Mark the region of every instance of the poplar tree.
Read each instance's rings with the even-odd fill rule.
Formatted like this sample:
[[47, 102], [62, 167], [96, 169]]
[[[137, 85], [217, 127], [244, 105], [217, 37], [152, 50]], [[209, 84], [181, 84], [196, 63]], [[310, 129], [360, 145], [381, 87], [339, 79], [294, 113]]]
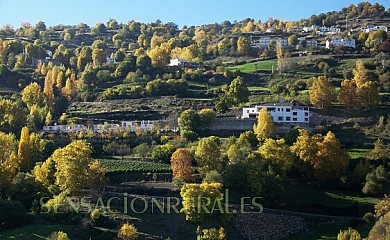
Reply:
[[332, 106], [332, 102], [336, 99], [335, 88], [325, 76], [320, 76], [316, 78], [314, 76], [314, 81], [310, 89], [309, 88], [310, 102], [315, 106], [321, 108], [328, 107]]
[[260, 141], [264, 140], [268, 138], [272, 138], [275, 134], [276, 128], [273, 121], [271, 114], [268, 112], [266, 108], [262, 108], [259, 112], [257, 122], [257, 124], [255, 124], [253, 129], [255, 134]]

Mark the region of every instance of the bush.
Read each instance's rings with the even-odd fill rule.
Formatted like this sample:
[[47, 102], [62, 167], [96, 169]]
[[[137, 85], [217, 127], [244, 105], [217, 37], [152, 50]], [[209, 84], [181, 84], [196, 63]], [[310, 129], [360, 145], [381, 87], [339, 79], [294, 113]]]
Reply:
[[361, 237], [358, 231], [351, 228], [347, 229], [349, 230], [341, 230], [337, 237], [337, 240], [361, 240]]
[[123, 224], [118, 233], [118, 237], [124, 240], [133, 240], [138, 239], [138, 232], [134, 225], [132, 224], [127, 223]]
[[21, 226], [25, 224], [27, 217], [27, 211], [23, 204], [18, 201], [6, 200], [0, 200], [0, 230], [4, 229], [8, 229]]
[[52, 233], [51, 237], [48, 239], [53, 240], [69, 240], [69, 238], [67, 234], [68, 233], [61, 232], [63, 231], [60, 231]]
[[219, 183], [223, 184], [223, 179], [221, 174], [214, 170], [209, 172], [208, 172], [203, 180], [203, 182], [210, 183]]
[[388, 171], [381, 165], [369, 172], [366, 177], [366, 181], [362, 191], [364, 194], [377, 196], [383, 194], [384, 194], [388, 187], [389, 183], [389, 178], [388, 180], [389, 175]]

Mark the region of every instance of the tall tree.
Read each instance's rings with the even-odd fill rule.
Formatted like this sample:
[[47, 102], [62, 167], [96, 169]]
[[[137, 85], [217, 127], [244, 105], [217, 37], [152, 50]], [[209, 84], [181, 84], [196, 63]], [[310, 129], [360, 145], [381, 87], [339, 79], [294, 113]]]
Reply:
[[20, 170], [24, 172], [28, 172], [32, 167], [30, 156], [31, 156], [31, 148], [29, 130], [27, 127], [23, 127], [21, 131], [21, 134], [19, 142], [18, 151], [18, 157], [20, 164]]
[[12, 181], [19, 171], [20, 167], [16, 149], [17, 147], [16, 142], [12, 134], [6, 134], [0, 131], [0, 197], [4, 197], [6, 195], [10, 193], [11, 185]]
[[218, 204], [218, 200], [222, 205], [223, 194], [220, 189], [221, 189], [221, 185], [218, 183], [204, 183], [200, 184], [185, 184], [182, 188], [180, 194], [183, 199], [183, 206], [181, 212], [186, 213], [186, 220], [193, 222], [201, 222], [204, 218], [212, 216], [216, 213], [222, 213], [217, 209], [213, 209], [214, 204]]
[[286, 144], [284, 139], [280, 139], [276, 140], [269, 138], [265, 140], [265, 141], [259, 148], [259, 152], [261, 156], [265, 163], [274, 167], [283, 175], [292, 167], [293, 163], [293, 157], [294, 157], [287, 144]]
[[222, 161], [220, 147], [220, 141], [219, 137], [211, 136], [206, 138], [202, 138], [199, 142], [195, 152], [195, 159], [198, 164], [199, 168], [199, 171], [202, 176], [205, 177], [207, 173], [213, 170], [220, 172], [222, 169]]
[[332, 102], [336, 99], [335, 88], [325, 76], [320, 76], [316, 78], [314, 76], [314, 81], [310, 89], [309, 88], [310, 99], [311, 103], [315, 106], [321, 108], [328, 107], [332, 106]]
[[[65, 147], [55, 150], [52, 157], [56, 165], [56, 171], [55, 175], [56, 179], [56, 183], [64, 193], [69, 194], [77, 193], [79, 191], [84, 188], [94, 186], [98, 188], [102, 186], [106, 183], [106, 179], [104, 176], [104, 169], [91, 157], [92, 149], [90, 145], [84, 141], [77, 140], [72, 142]], [[96, 179], [100, 182], [95, 182]]]
[[243, 77], [239, 76], [234, 79], [233, 80], [228, 87], [226, 94], [230, 96], [234, 103], [235, 104], [237, 104], [247, 102], [250, 94], [249, 90], [246, 85]]
[[173, 178], [187, 182], [191, 179], [192, 171], [191, 163], [192, 161], [192, 157], [186, 148], [179, 148], [172, 154], [171, 159], [171, 165], [173, 173]]
[[342, 81], [340, 91], [338, 97], [339, 101], [349, 108], [356, 108], [360, 107], [360, 105], [358, 99], [357, 89], [356, 82], [353, 80], [349, 80], [345, 79], [347, 80]]
[[83, 71], [85, 67], [88, 63], [92, 62], [92, 48], [88, 46], [83, 46], [78, 56], [77, 61], [77, 68], [81, 71]]
[[254, 132], [259, 140], [265, 140], [266, 138], [270, 138], [274, 136], [276, 129], [271, 115], [267, 110], [266, 108], [262, 108], [259, 112], [258, 118], [257, 120], [257, 124], [254, 125]]
[[44, 95], [43, 94], [40, 86], [36, 82], [32, 82], [23, 89], [21, 93], [22, 97], [21, 96], [22, 101], [26, 104], [29, 109], [32, 105], [37, 104], [40, 106], [43, 106]]
[[237, 52], [240, 54], [244, 55], [248, 54], [250, 48], [250, 44], [247, 38], [240, 36], [237, 41]]
[[369, 77], [368, 71], [365, 67], [363, 61], [360, 59], [358, 59], [355, 64], [355, 69], [354, 67], [353, 72], [354, 77], [353, 79], [355, 82], [358, 88], [359, 88], [365, 84], [368, 81]]
[[92, 54], [92, 58], [94, 66], [99, 66], [106, 62], [106, 55], [104, 51], [104, 50], [97, 48], [93, 50]]

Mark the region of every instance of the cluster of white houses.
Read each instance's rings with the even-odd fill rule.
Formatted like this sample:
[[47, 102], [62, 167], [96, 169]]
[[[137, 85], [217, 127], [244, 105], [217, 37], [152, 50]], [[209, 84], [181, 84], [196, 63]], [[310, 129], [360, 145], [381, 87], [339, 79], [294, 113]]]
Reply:
[[[150, 131], [157, 127], [160, 127], [160, 131], [166, 131], [163, 127], [159, 126], [160, 121], [143, 120], [141, 121], [121, 121], [118, 123], [109, 123], [105, 122], [104, 124], [93, 124], [89, 125], [85, 124], [79, 124], [57, 125], [57, 124], [45, 126], [43, 128], [43, 132], [48, 133], [75, 133], [85, 131], [92, 131], [95, 133], [105, 133], [110, 131], [123, 130], [129, 130], [133, 132], [139, 130], [146, 131]], [[173, 131], [177, 131], [177, 127], [172, 129], [168, 129]]]
[[[285, 38], [278, 37], [262, 36], [251, 35], [250, 38], [251, 46], [254, 48], [267, 48], [273, 40], [276, 43], [280, 43], [282, 47], [286, 47], [290, 44], [288, 44], [288, 40]], [[316, 47], [318, 43], [317, 44], [317, 40], [312, 39], [308, 38], [299, 38], [299, 45], [303, 45], [303, 41], [306, 41], [305, 45], [308, 47]]]
[[253, 107], [243, 108], [242, 119], [257, 118], [260, 110], [264, 107], [270, 113], [275, 123], [280, 123], [303, 124], [308, 124], [310, 121], [310, 110], [308, 106], [300, 106], [293, 103], [285, 103], [281, 102], [281, 103], [258, 105]]
[[326, 48], [329, 49], [333, 47], [337, 47], [341, 46], [353, 48], [356, 48], [356, 43], [355, 39], [331, 39], [326, 41]]

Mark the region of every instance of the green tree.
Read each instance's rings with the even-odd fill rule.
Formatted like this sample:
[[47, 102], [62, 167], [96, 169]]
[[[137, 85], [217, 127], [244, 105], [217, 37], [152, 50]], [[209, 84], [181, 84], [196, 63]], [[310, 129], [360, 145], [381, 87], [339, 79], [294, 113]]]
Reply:
[[[195, 111], [191, 109], [189, 109], [184, 111], [180, 114], [180, 115], [178, 119], [178, 124], [180, 129], [180, 133], [182, 137], [183, 137], [190, 132], [194, 133], [196, 137], [196, 132], [199, 128], [201, 124], [201, 119], [198, 113]], [[191, 140], [195, 140], [193, 139], [188, 139]]]
[[298, 44], [299, 43], [298, 39], [296, 35], [292, 35], [288, 37], [288, 43], [290, 46], [294, 46]]
[[198, 114], [200, 118], [202, 128], [203, 127], [210, 126], [215, 118], [216, 117], [216, 113], [211, 109], [207, 108], [203, 108], [205, 109], [201, 109]]
[[92, 48], [88, 46], [83, 46], [78, 56], [77, 61], [77, 68], [81, 71], [83, 71], [85, 67], [88, 63], [92, 62]]
[[257, 122], [258, 123], [254, 125], [253, 130], [258, 139], [262, 141], [266, 139], [266, 138], [270, 138], [274, 136], [276, 129], [271, 115], [267, 110], [266, 108], [262, 108], [259, 112]]
[[105, 63], [106, 61], [106, 55], [104, 51], [104, 50], [97, 48], [98, 49], [94, 49], [92, 53], [92, 59], [94, 66], [99, 66]]
[[247, 102], [249, 97], [250, 93], [247, 87], [243, 78], [239, 76], [238, 76], [232, 81], [228, 88], [227, 93], [233, 100], [234, 104], [238, 104], [242, 103]]
[[390, 188], [389, 173], [383, 165], [380, 165], [367, 174], [362, 192], [367, 195], [371, 195], [378, 196], [387, 192]]
[[204, 177], [205, 177], [207, 173], [213, 170], [220, 172], [222, 169], [222, 161], [220, 147], [220, 140], [219, 138], [214, 136], [210, 136], [210, 137], [200, 139], [197, 147], [195, 151], [195, 159], [198, 165], [199, 169], [199, 173]]

